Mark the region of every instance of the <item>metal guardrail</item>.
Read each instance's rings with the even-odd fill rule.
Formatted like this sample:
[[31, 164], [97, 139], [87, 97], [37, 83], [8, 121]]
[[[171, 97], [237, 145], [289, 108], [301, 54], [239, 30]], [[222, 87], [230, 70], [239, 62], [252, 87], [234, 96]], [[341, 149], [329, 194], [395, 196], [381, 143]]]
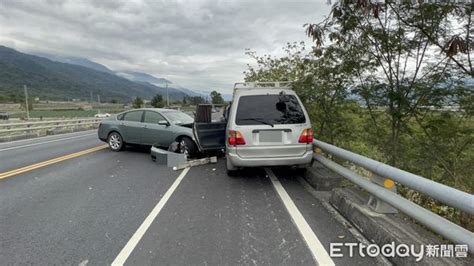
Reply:
[[97, 118], [92, 119], [86, 118], [88, 119], [79, 119], [57, 120], [44, 121], [32, 122], [8, 123], [0, 123], [0, 134], [3, 133], [24, 132], [29, 131], [41, 130], [58, 128], [73, 127], [98, 124], [103, 119]]
[[[474, 233], [467, 230], [436, 214], [414, 203], [392, 191], [371, 181], [328, 159], [321, 154], [317, 153], [313, 157], [322, 164], [337, 173], [364, 189], [380, 200], [385, 202], [421, 223], [437, 233], [458, 244], [467, 244], [470, 251], [474, 250]], [[410, 173], [371, 159], [340, 148], [321, 141], [315, 140], [313, 143], [315, 147], [320, 149], [324, 152], [331, 154], [341, 159], [349, 161], [370, 171], [379, 176], [392, 179], [406, 186], [416, 190], [446, 204], [466, 212], [470, 214], [474, 214], [474, 195], [470, 194]]]
[[0, 123], [0, 127], [19, 126], [23, 126], [45, 124], [61, 123], [70, 122], [83, 122], [94, 121], [98, 121], [103, 120], [100, 118], [83, 118], [79, 119], [68, 119], [52, 120], [32, 121], [20, 122], [8, 123], [10, 122], [4, 123]]
[[315, 140], [314, 145], [334, 155], [339, 158], [350, 161], [353, 163], [384, 177], [388, 177], [406, 186], [416, 190], [448, 205], [459, 209], [474, 215], [474, 196], [470, 194], [450, 187], [425, 178], [396, 168], [374, 160], [354, 153], [320, 141]]

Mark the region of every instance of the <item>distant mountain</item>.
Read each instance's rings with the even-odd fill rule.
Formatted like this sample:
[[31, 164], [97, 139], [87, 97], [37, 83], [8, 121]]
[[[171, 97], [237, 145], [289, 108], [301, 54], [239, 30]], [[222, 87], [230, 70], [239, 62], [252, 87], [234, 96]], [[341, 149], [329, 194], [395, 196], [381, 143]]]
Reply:
[[[4, 46], [0, 46], [0, 96], [13, 98], [22, 96], [23, 90], [23, 85], [27, 85], [31, 96], [55, 100], [61, 100], [74, 98], [79, 99], [89, 99], [92, 92], [95, 95], [101, 95], [101, 99], [106, 100], [112, 100], [112, 99], [129, 102], [135, 96], [146, 98], [150, 98], [157, 94], [166, 95], [165, 88], [146, 83], [137, 83], [110, 73], [94, 69], [92, 66], [97, 67], [93, 62], [86, 67], [80, 65], [55, 61], [46, 58], [33, 55], [25, 54]], [[171, 100], [180, 100], [187, 94], [183, 92], [170, 87], [169, 93]], [[75, 63], [81, 62], [76, 60]], [[88, 61], [81, 61], [84, 63]]]
[[[38, 53], [40, 52], [32, 54], [49, 59], [53, 61], [65, 63], [82, 66], [106, 73], [113, 74], [137, 83], [141, 83], [145, 85], [152, 85], [158, 87], [164, 88], [168, 87], [171, 91], [175, 90], [183, 93], [189, 96], [198, 96], [205, 97], [210, 94], [207, 92], [202, 92], [196, 91], [186, 88], [174, 83], [167, 79], [154, 76], [147, 73], [126, 70], [115, 72], [107, 67], [101, 64], [97, 63], [85, 58], [64, 56], [56, 55], [45, 53]], [[232, 98], [232, 95], [223, 95], [224, 99], [228, 100]]]
[[180, 91], [190, 96], [203, 96], [203, 95], [192, 90], [183, 87], [179, 85], [175, 84], [171, 81], [164, 78], [159, 78], [149, 74], [140, 72], [126, 71], [122, 71], [120, 72], [116, 72], [116, 74], [120, 76], [128, 79], [135, 82], [146, 83], [147, 83], [160, 87], [166, 87]]
[[140, 72], [127, 71], [124, 71], [120, 72], [116, 72], [117, 75], [128, 79], [132, 81], [139, 82], [144, 82], [156, 85], [164, 86], [167, 84], [171, 84], [172, 82], [166, 79], [162, 78], [158, 78], [149, 74]]
[[127, 71], [127, 70], [115, 72], [111, 70], [105, 66], [101, 64], [97, 63], [85, 58], [75, 57], [69, 57], [49, 54], [47, 53], [33, 53], [35, 55], [49, 59], [53, 61], [77, 65], [83, 66], [89, 68], [107, 73], [116, 75], [134, 82], [141, 83], [148, 83], [155, 86], [160, 87], [166, 87], [167, 84], [169, 88], [174, 89], [182, 92], [190, 96], [206, 96], [191, 90], [183, 87], [173, 83], [173, 82], [164, 78], [160, 78], [143, 72]]
[[222, 94], [223, 99], [226, 101], [232, 101], [233, 95], [231, 94]]
[[105, 66], [101, 64], [97, 63], [85, 58], [75, 57], [69, 57], [56, 55], [45, 53], [33, 53], [33, 55], [35, 55], [49, 59], [53, 61], [70, 64], [77, 65], [93, 69], [99, 71], [111, 74], [115, 74], [114, 72]]
[[189, 95], [190, 96], [198, 96], [205, 97], [208, 96], [197, 92], [190, 89], [185, 88], [178, 85], [173, 85], [172, 83], [171, 87], [175, 89], [183, 92]]

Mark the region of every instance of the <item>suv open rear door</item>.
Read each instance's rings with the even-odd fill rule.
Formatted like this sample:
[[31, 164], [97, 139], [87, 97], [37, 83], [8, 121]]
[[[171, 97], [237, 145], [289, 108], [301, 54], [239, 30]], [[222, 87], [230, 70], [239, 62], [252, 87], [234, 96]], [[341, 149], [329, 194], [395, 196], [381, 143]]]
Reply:
[[201, 104], [197, 106], [195, 116], [195, 120], [193, 126], [193, 133], [197, 143], [198, 147], [201, 152], [220, 150], [225, 148], [225, 143], [226, 127], [227, 121], [223, 117], [223, 113], [225, 109], [225, 106], [220, 106], [220, 107], [210, 104]]

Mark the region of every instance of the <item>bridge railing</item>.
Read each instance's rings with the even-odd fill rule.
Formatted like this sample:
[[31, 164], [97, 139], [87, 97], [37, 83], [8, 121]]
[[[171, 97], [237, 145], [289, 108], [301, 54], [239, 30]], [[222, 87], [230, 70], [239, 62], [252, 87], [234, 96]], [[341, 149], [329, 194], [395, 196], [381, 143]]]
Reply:
[[[426, 226], [435, 232], [456, 243], [469, 245], [469, 250], [474, 250], [474, 233], [471, 232], [399, 195], [392, 189], [387, 188], [391, 186], [383, 186], [384, 182], [380, 182], [380, 177], [384, 179], [388, 184], [392, 180], [418, 191], [448, 205], [463, 211], [472, 215], [474, 214], [474, 195], [464, 192], [428, 179], [405, 171], [357, 154], [321, 141], [315, 140], [313, 143], [317, 151], [314, 156], [315, 159], [328, 168], [339, 174], [365, 190], [378, 199], [386, 203]], [[350, 162], [372, 172], [375, 176], [379, 177], [378, 181], [373, 182], [362, 176], [325, 157], [319, 150], [325, 153], [330, 154], [336, 157]]]
[[93, 126], [99, 124], [102, 119], [98, 118], [86, 118], [82, 119], [76, 119], [56, 120], [40, 121], [28, 122], [0, 123], [0, 134], [5, 135], [22, 133], [23, 132], [29, 132], [33, 131], [53, 129], [64, 128], [69, 128], [87, 126]]

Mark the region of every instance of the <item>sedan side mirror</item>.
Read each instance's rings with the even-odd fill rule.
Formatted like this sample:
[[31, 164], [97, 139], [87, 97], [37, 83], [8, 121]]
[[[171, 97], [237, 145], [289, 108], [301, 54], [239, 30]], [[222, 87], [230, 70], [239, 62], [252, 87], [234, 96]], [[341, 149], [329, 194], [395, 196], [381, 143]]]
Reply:
[[169, 126], [170, 125], [168, 121], [165, 120], [162, 120], [158, 121], [158, 124], [161, 125]]

